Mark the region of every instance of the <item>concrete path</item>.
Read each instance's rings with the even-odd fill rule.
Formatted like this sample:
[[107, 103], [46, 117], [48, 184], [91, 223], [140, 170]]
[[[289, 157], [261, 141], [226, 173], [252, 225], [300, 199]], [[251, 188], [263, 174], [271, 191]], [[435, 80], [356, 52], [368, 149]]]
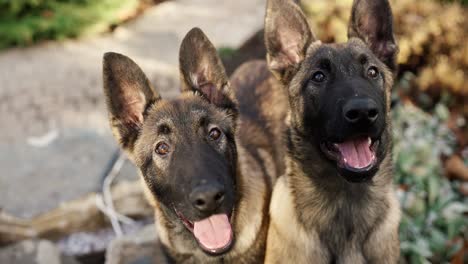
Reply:
[[[262, 26], [265, 0], [180, 0], [166, 2], [147, 10], [142, 16], [104, 36], [61, 43], [48, 43], [25, 49], [12, 49], [0, 53], [0, 169], [0, 208], [19, 217], [31, 217], [54, 207], [63, 201], [79, 197], [88, 192], [96, 190], [106, 164], [117, 147], [110, 135], [103, 100], [101, 78], [101, 60], [103, 52], [114, 51], [128, 55], [137, 62], [164, 96], [175, 96], [178, 92], [178, 49], [184, 34], [194, 26], [201, 27], [217, 47], [237, 47]], [[135, 177], [136, 171], [128, 163], [122, 172], [128, 177]]]

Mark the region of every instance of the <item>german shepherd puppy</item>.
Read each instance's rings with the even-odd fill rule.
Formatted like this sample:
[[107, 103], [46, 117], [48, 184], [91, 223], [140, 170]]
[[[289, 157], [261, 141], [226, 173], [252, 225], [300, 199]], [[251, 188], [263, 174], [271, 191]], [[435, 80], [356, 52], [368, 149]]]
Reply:
[[[103, 61], [104, 88], [112, 131], [120, 145], [138, 168], [143, 180], [146, 193], [155, 210], [158, 234], [170, 262], [181, 263], [263, 263], [269, 219], [268, 211], [273, 179], [275, 178], [271, 153], [267, 149], [260, 155], [248, 151], [255, 148], [248, 123], [238, 122], [239, 112], [235, 93], [231, 88], [223, 66], [213, 46], [200, 29], [194, 28], [185, 36], [180, 49], [180, 68], [182, 84], [182, 95], [172, 100], [162, 99], [151, 85], [144, 73], [131, 59], [116, 53], [105, 53]], [[262, 137], [259, 133], [253, 137]]]
[[[400, 217], [399, 207], [392, 185], [392, 150], [390, 119], [390, 95], [396, 63], [397, 46], [393, 32], [391, 9], [388, 0], [355, 0], [352, 8], [347, 43], [333, 44], [323, 44], [315, 38], [300, 7], [291, 0], [268, 0], [265, 22], [265, 42], [267, 49], [267, 65], [255, 62], [244, 66], [244, 71], [259, 76], [255, 81], [260, 98], [269, 85], [272, 95], [259, 99], [258, 105], [272, 109], [273, 114], [283, 115], [289, 111], [286, 127], [286, 174], [279, 178], [275, 186], [270, 207], [270, 223], [265, 263], [397, 263], [399, 256], [398, 226]], [[268, 103], [272, 96], [278, 101], [282, 93], [289, 106], [281, 111], [280, 105]], [[283, 122], [272, 123], [271, 131], [282, 131]], [[266, 65], [274, 77], [257, 73], [266, 70]]]

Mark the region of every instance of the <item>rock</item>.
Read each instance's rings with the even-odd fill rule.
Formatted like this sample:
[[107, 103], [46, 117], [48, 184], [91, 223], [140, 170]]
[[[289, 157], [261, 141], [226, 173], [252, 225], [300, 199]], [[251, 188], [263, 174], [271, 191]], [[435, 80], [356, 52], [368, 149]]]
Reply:
[[[21, 218], [32, 218], [39, 214], [53, 209], [63, 202], [79, 198], [87, 193], [99, 190], [102, 176], [113, 152], [117, 150], [117, 146], [112, 138], [99, 134], [91, 130], [78, 129], [74, 130], [59, 131], [56, 139], [44, 146], [38, 147], [27, 144], [18, 144], [0, 143], [0, 166], [4, 172], [0, 174], [0, 207], [6, 212]], [[137, 171], [129, 163], [121, 174], [127, 176], [118, 178], [137, 179]]]
[[[99, 252], [105, 252], [111, 241], [116, 239], [115, 231], [111, 227], [107, 227], [93, 232], [76, 232], [57, 241], [56, 243], [61, 252], [65, 254], [80, 257], [95, 254]], [[123, 234], [134, 234], [145, 226], [155, 221], [151, 218], [139, 220], [130, 223], [121, 223]]]
[[23, 264], [79, 264], [75, 259], [69, 256], [65, 256], [61, 254], [57, 247], [51, 242], [46, 240], [28, 240], [15, 244], [11, 245], [7, 247], [0, 249], [0, 263]]
[[134, 234], [115, 239], [109, 246], [106, 253], [106, 264], [146, 264], [155, 263], [162, 264], [167, 263], [160, 244], [157, 238], [154, 224], [150, 224]]

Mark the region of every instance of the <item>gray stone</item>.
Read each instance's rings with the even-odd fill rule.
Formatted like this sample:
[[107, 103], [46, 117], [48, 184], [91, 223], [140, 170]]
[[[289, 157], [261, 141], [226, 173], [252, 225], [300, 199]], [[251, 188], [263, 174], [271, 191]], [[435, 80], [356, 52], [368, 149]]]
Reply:
[[[0, 151], [0, 164], [4, 172], [11, 172], [0, 176], [0, 206], [7, 212], [23, 218], [28, 218], [57, 207], [61, 201], [76, 199], [86, 193], [93, 191], [98, 191], [105, 166], [109, 163], [110, 157], [117, 147], [112, 138], [101, 135], [91, 130], [76, 130], [60, 132], [56, 139], [48, 145], [43, 147], [37, 147], [19, 144], [9, 147], [9, 143], [0, 143], [0, 149], [10, 149], [6, 151]], [[128, 162], [121, 174], [127, 176], [119, 178], [137, 178], [137, 171]]]
[[[116, 239], [116, 235], [114, 231], [111, 227], [108, 227], [103, 229], [92, 232], [80, 232], [74, 233], [57, 241], [56, 243], [61, 252], [67, 255], [78, 256], [91, 255], [100, 252], [104, 252], [111, 242]], [[123, 234], [129, 235], [133, 235], [138, 232], [144, 227], [150, 223], [154, 223], [154, 219], [145, 219], [126, 224], [121, 223]]]
[[73, 258], [69, 256], [65, 256], [61, 254], [57, 247], [51, 242], [46, 240], [27, 240], [22, 242], [0, 249], [0, 263], [23, 264], [78, 264], [78, 262]]
[[157, 238], [155, 228], [153, 224], [152, 224], [145, 227], [136, 233], [131, 235], [128, 235], [118, 238], [111, 242], [106, 252], [106, 264], [136, 264], [155, 263], [162, 264], [166, 262], [161, 246]]

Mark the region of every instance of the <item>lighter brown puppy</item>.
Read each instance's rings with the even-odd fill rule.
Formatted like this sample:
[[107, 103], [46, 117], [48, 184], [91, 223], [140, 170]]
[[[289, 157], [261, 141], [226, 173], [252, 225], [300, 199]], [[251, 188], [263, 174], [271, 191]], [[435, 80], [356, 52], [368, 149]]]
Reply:
[[[400, 218], [400, 211], [392, 183], [392, 153], [390, 112], [390, 92], [396, 67], [395, 60], [398, 48], [393, 34], [392, 17], [390, 6], [387, 0], [354, 0], [349, 27], [349, 42], [341, 44], [323, 44], [314, 37], [303, 13], [295, 2], [282, 0], [268, 0], [265, 22], [265, 41], [267, 49], [267, 63], [256, 62], [244, 66], [246, 72], [261, 68], [258, 80], [252, 86], [258, 89], [260, 112], [271, 113], [277, 122], [269, 123], [269, 129], [279, 138], [285, 137], [286, 151], [285, 160], [286, 172], [278, 181], [274, 189], [270, 210], [271, 218], [267, 244], [266, 263], [397, 263], [399, 256], [398, 226]], [[267, 85], [276, 101], [281, 101], [282, 94], [287, 105], [266, 103], [271, 100], [262, 94]], [[288, 113], [287, 123], [283, 122], [284, 114]], [[265, 74], [267, 66], [273, 76]]]

